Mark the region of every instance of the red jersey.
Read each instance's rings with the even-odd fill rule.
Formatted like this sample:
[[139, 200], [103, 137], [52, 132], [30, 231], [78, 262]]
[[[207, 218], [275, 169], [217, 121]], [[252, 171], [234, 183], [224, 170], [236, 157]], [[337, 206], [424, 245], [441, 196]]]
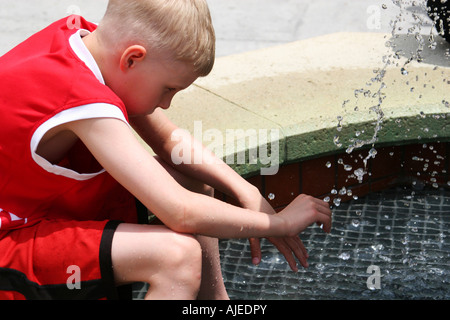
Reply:
[[82, 143], [78, 142], [68, 153], [64, 160], [55, 165], [36, 154], [38, 144], [46, 132], [59, 125], [72, 121], [91, 118], [111, 117], [119, 119], [128, 123], [127, 113], [122, 101], [105, 85], [97, 65], [82, 41], [81, 36], [85, 33], [95, 30], [96, 26], [80, 17], [80, 30], [70, 29], [65, 18], [56, 22], [27, 40], [0, 58], [0, 231], [15, 229], [31, 225], [43, 219], [92, 220], [112, 220], [135, 216], [134, 198], [126, 191], [101, 167]]

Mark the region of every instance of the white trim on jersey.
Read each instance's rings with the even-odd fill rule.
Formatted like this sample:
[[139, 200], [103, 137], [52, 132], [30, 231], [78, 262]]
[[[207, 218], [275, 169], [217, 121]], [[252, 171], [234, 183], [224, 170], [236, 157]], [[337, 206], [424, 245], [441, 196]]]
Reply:
[[88, 30], [82, 29], [79, 30], [69, 38], [69, 42], [72, 49], [75, 53], [86, 65], [94, 74], [101, 84], [105, 84], [103, 77], [99, 68], [95, 60], [81, 38], [91, 33]]
[[81, 174], [69, 169], [52, 164], [44, 158], [37, 154], [36, 151], [41, 140], [48, 131], [62, 124], [79, 120], [99, 118], [115, 118], [127, 122], [121, 110], [114, 105], [99, 103], [80, 106], [62, 111], [42, 124], [33, 134], [30, 145], [33, 159], [40, 166], [47, 171], [54, 174], [63, 176], [77, 180], [88, 180], [104, 172], [104, 170], [97, 173], [89, 174]]

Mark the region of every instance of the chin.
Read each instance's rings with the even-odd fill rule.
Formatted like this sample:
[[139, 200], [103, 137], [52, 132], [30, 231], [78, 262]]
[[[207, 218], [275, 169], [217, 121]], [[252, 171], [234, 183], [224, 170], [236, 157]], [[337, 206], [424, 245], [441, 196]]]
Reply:
[[133, 108], [131, 112], [130, 107], [127, 111], [130, 118], [142, 116], [154, 114], [152, 113], [158, 108]]

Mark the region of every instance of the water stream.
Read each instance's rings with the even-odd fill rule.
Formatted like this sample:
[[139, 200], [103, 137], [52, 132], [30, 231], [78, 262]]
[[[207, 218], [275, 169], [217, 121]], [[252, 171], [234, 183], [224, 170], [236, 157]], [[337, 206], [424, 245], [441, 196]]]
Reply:
[[[387, 54], [382, 57], [383, 67], [374, 69], [374, 77], [367, 81], [364, 87], [354, 90], [355, 101], [353, 105], [350, 99], [344, 101], [342, 108], [352, 108], [354, 112], [360, 112], [358, 105], [362, 99], [366, 99], [373, 104], [368, 111], [375, 115], [374, 128], [365, 128], [363, 133], [374, 132], [367, 138], [362, 138], [361, 131], [355, 131], [355, 137], [351, 138], [346, 148], [346, 152], [350, 154], [355, 150], [365, 147], [370, 146], [368, 153], [363, 159], [363, 167], [353, 168], [351, 164], [341, 163], [346, 171], [351, 171], [361, 184], [365, 175], [369, 174], [367, 164], [369, 159], [375, 159], [377, 154], [376, 145], [380, 131], [382, 130], [385, 119], [385, 114], [383, 110], [383, 104], [386, 97], [385, 90], [388, 86], [384, 80], [389, 66], [396, 66], [388, 72], [398, 72], [404, 76], [408, 76], [408, 66], [414, 61], [421, 64], [425, 59], [423, 53], [426, 46], [430, 50], [435, 50], [437, 46], [437, 37], [442, 35], [443, 26], [437, 12], [427, 5], [427, 0], [392, 0], [392, 4], [382, 4], [382, 10], [397, 10], [399, 14], [389, 23], [392, 28], [391, 37], [385, 44], [388, 49]], [[408, 53], [405, 48], [401, 48], [396, 40], [401, 36], [412, 37], [416, 40], [416, 47]], [[339, 135], [343, 127], [344, 116], [340, 114], [337, 118], [338, 122], [336, 129], [338, 133], [332, 138], [337, 148], [341, 148], [344, 143]], [[450, 51], [448, 47], [441, 59], [450, 66]], [[448, 96], [443, 96], [442, 103], [449, 108]], [[407, 80], [406, 85], [410, 86], [410, 92], [414, 94], [415, 88]], [[423, 111], [419, 115], [422, 119], [427, 117]], [[429, 12], [434, 12], [434, 20], [429, 17]], [[446, 4], [448, 0], [433, 0]], [[436, 24], [440, 24], [437, 29], [441, 31], [438, 36], [436, 29]], [[429, 128], [423, 127], [422, 131], [427, 132]], [[401, 120], [397, 118], [396, 122], [400, 124]], [[449, 84], [450, 80], [442, 79]], [[433, 70], [435, 71], [439, 68], [435, 66]], [[420, 77], [416, 74], [416, 81]], [[339, 199], [334, 201], [340, 203]]]

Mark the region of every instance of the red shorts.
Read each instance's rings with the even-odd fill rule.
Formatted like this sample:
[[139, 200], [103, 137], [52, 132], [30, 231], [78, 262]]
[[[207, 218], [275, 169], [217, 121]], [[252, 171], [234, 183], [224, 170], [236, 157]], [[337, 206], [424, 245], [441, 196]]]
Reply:
[[120, 222], [116, 221], [79, 221], [57, 220], [44, 220], [34, 225], [16, 230], [0, 232], [0, 300], [19, 299], [39, 300], [50, 299], [120, 299], [119, 290], [115, 287], [111, 256], [111, 250], [113, 235]]

